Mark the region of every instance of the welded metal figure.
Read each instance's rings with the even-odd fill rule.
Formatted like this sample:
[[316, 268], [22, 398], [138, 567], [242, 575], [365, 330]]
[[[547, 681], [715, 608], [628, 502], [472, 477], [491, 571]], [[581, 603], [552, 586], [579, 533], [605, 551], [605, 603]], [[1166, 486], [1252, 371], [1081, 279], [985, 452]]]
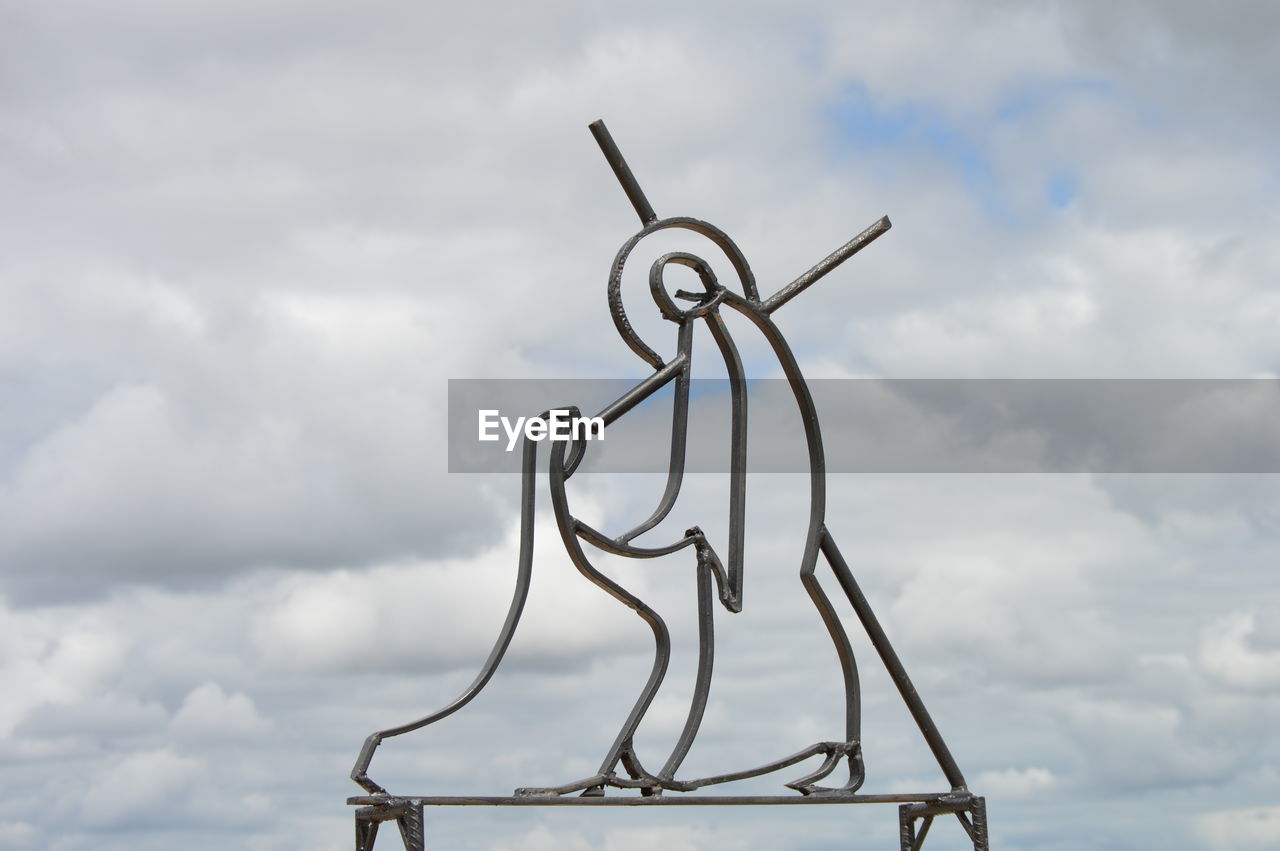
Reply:
[[[668, 485], [651, 517], [620, 536], [610, 538], [571, 514], [565, 486], [583, 459], [586, 440], [552, 442], [548, 470], [550, 498], [564, 547], [580, 573], [642, 618], [655, 636], [654, 662], [648, 678], [595, 775], [561, 785], [519, 789], [510, 797], [393, 797], [367, 775], [376, 748], [385, 739], [427, 726], [461, 709], [481, 691], [496, 671], [513, 637], [527, 597], [533, 561], [537, 442], [526, 439], [523, 446], [520, 550], [516, 586], [508, 614], [490, 655], [473, 683], [452, 703], [421, 719], [370, 735], [350, 776], [370, 794], [349, 799], [358, 806], [356, 849], [372, 849], [379, 822], [397, 820], [407, 850], [424, 848], [422, 810], [424, 805], [587, 805], [900, 803], [902, 851], [919, 850], [935, 814], [955, 814], [979, 851], [987, 850], [984, 800], [974, 796], [827, 528], [825, 459], [816, 408], [803, 375], [772, 314], [889, 229], [889, 219], [882, 218], [768, 298], [762, 298], [743, 254], [725, 233], [707, 222], [685, 217], [659, 219], [601, 121], [590, 128], [643, 225], [618, 251], [608, 285], [608, 300], [616, 329], [630, 348], [653, 368], [653, 373], [596, 415], [608, 426], [668, 384], [675, 385]], [[831, 638], [841, 667], [845, 702], [845, 739], [819, 743], [764, 764], [710, 777], [678, 778], [677, 773], [698, 732], [709, 695], [714, 653], [714, 599], [731, 612], [742, 611], [748, 395], [741, 359], [721, 313], [726, 307], [747, 318], [767, 339], [792, 390], [804, 426], [810, 471], [810, 511], [799, 575]], [[695, 557], [700, 653], [694, 691], [684, 727], [671, 753], [656, 773], [645, 768], [635, 750], [634, 737], [665, 676], [672, 650], [668, 629], [656, 610], [593, 566], [588, 549], [642, 560], [691, 549]], [[705, 322], [725, 364], [731, 389], [729, 537], [724, 561], [697, 526], [663, 546], [640, 546], [633, 542], [667, 518], [680, 492], [684, 475], [694, 331], [698, 322]], [[821, 558], [839, 584], [889, 673], [951, 787], [946, 793], [858, 795], [865, 776], [861, 748], [859, 681], [853, 653], [837, 612], [815, 576]], [[627, 316], [621, 293], [623, 270], [634, 248], [649, 235], [669, 229], [685, 229], [706, 237], [726, 255], [736, 274], [739, 293], [719, 282], [706, 260], [683, 251], [664, 254], [649, 269], [649, 290], [662, 316], [678, 326], [676, 355], [666, 361], [638, 336]], [[799, 795], [745, 796], [678, 794], [779, 771], [818, 756], [824, 757], [816, 770], [785, 784]], [[704, 291], [668, 293], [663, 274], [673, 264], [695, 271]], [[843, 764], [848, 778], [835, 785], [818, 785]], [[640, 794], [607, 796], [610, 787]]]

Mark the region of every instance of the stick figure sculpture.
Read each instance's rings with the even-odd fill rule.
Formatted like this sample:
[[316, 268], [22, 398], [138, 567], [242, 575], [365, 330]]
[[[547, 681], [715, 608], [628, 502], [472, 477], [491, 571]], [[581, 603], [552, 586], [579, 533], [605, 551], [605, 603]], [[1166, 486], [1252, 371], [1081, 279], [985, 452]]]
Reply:
[[[524, 788], [505, 798], [404, 798], [390, 795], [367, 775], [373, 755], [381, 740], [427, 726], [462, 708], [485, 687], [507, 650], [523, 610], [532, 572], [537, 442], [525, 439], [522, 458], [522, 519], [516, 588], [504, 625], [476, 680], [451, 704], [415, 722], [374, 733], [367, 739], [350, 776], [370, 794], [350, 800], [366, 808], [357, 812], [357, 849], [371, 848], [379, 821], [398, 820], [407, 849], [420, 849], [422, 805], [472, 804], [855, 803], [892, 800], [903, 803], [900, 813], [904, 851], [918, 849], [935, 814], [955, 813], [980, 851], [987, 849], [983, 799], [973, 796], [836, 544], [826, 522], [826, 484], [824, 450], [814, 402], [793, 353], [771, 315], [889, 229], [888, 218], [882, 218], [773, 295], [762, 299], [743, 253], [725, 233], [707, 222], [685, 217], [659, 219], [601, 121], [593, 123], [592, 132], [642, 222], [642, 228], [624, 244], [616, 256], [608, 288], [610, 310], [619, 335], [654, 372], [596, 415], [607, 426], [668, 384], [675, 386], [668, 486], [651, 517], [620, 536], [609, 537], [571, 514], [565, 487], [585, 454], [585, 440], [552, 442], [548, 470], [550, 499], [564, 547], [581, 574], [645, 620], [655, 637], [654, 661], [649, 677], [595, 775], [559, 786]], [[816, 743], [798, 752], [754, 767], [710, 777], [679, 779], [676, 775], [697, 734], [707, 702], [712, 674], [715, 598], [730, 612], [742, 611], [747, 409], [746, 383], [739, 353], [721, 313], [727, 307], [749, 320], [769, 344], [791, 388], [804, 427], [809, 463], [809, 514], [799, 577], [834, 643], [844, 682], [845, 740]], [[666, 623], [647, 603], [594, 567], [588, 549], [642, 560], [689, 550], [695, 557], [700, 654], [693, 696], [682, 733], [660, 769], [653, 773], [641, 763], [633, 737], [663, 680], [672, 650]], [[687, 530], [678, 540], [661, 546], [640, 546], [634, 540], [662, 523], [676, 503], [684, 473], [694, 328], [705, 321], [726, 366], [731, 393], [729, 536], [723, 561], [698, 526]], [[850, 603], [951, 786], [950, 792], [920, 795], [857, 795], [863, 780], [858, 673], [850, 643], [834, 607], [815, 576], [820, 562], [827, 566]], [[690, 230], [710, 240], [730, 260], [740, 292], [723, 285], [703, 258], [681, 251], [658, 257], [649, 270], [649, 291], [663, 318], [678, 326], [676, 354], [666, 361], [638, 336], [624, 309], [621, 292], [623, 269], [634, 248], [650, 234], [673, 229]], [[815, 771], [785, 784], [800, 795], [743, 797], [672, 795], [779, 771], [820, 755], [824, 758]], [[703, 287], [701, 293], [668, 292], [663, 275], [672, 264], [692, 269]], [[848, 777], [838, 785], [818, 785], [843, 763]], [[606, 796], [610, 788], [638, 791], [638, 795]], [[925, 820], [917, 834], [914, 821]]]

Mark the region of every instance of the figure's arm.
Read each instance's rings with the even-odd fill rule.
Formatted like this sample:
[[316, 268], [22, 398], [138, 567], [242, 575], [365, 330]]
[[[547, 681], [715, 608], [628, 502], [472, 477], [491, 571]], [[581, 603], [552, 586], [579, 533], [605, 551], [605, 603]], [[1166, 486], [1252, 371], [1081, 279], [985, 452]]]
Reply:
[[683, 366], [675, 377], [669, 462], [667, 483], [658, 505], [648, 518], [616, 539], [619, 544], [627, 545], [635, 538], [652, 529], [668, 516], [680, 492], [685, 471], [689, 402], [693, 321], [685, 321], [680, 327], [677, 358], [683, 358]]
[[[693, 322], [686, 322], [681, 325], [676, 356], [652, 375], [596, 414], [608, 426], [672, 381], [675, 382], [670, 453], [667, 483], [658, 505], [646, 520], [616, 538], [609, 537], [575, 519], [584, 537], [598, 547], [617, 554], [639, 557], [650, 557], [667, 553], [690, 545], [694, 541], [688, 536], [669, 546], [655, 548], [637, 547], [630, 544], [633, 539], [657, 526], [670, 512], [678, 496], [683, 480], [686, 453], [691, 353]], [[571, 448], [565, 464], [566, 479], [570, 477], [582, 459], [585, 449], [585, 440], [578, 440]]]
[[[712, 314], [711, 331], [728, 364], [733, 400], [733, 431], [731, 455], [731, 474], [729, 566], [727, 571], [702, 530], [695, 525], [674, 542], [656, 547], [636, 546], [633, 539], [656, 526], [669, 514], [678, 496], [685, 467], [689, 394], [689, 368], [692, 322], [682, 323], [679, 355], [672, 361], [600, 413], [606, 424], [615, 420], [672, 380], [676, 381], [672, 429], [672, 443], [667, 485], [657, 508], [647, 520], [615, 539], [572, 517], [575, 534], [602, 551], [631, 558], [650, 558], [668, 554], [692, 546], [696, 549], [699, 563], [709, 568], [716, 581], [721, 602], [732, 612], [740, 612], [742, 605], [742, 559], [744, 530], [746, 418], [746, 390], [741, 360], [718, 315]], [[565, 466], [567, 479], [584, 455], [585, 441], [580, 441], [570, 449]]]
[[[606, 427], [640, 404], [682, 373], [687, 373], [689, 358], [688, 352], [681, 351], [671, 360], [619, 398], [607, 405], [595, 416], [603, 421]], [[570, 449], [566, 460], [565, 471], [565, 479], [570, 478], [576, 470], [582, 458], [585, 448], [585, 439], [578, 439]]]

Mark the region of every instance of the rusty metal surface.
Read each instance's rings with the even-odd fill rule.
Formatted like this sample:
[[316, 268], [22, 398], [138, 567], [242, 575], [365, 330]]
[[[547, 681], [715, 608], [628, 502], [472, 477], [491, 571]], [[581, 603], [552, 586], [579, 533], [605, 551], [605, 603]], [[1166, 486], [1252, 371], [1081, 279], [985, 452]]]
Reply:
[[[599, 120], [589, 127], [641, 222], [641, 229], [624, 243], [614, 259], [606, 296], [617, 332], [653, 372], [596, 414], [608, 426], [670, 383], [674, 389], [670, 458], [665, 491], [649, 518], [616, 537], [594, 529], [573, 514], [565, 488], [588, 449], [584, 439], [551, 443], [546, 485], [562, 544], [581, 575], [633, 612], [651, 629], [654, 643], [652, 669], [595, 774], [557, 785], [517, 789], [511, 796], [394, 796], [368, 776], [372, 759], [381, 741], [436, 723], [467, 705], [491, 680], [513, 638], [526, 601], [532, 575], [538, 443], [526, 438], [522, 447], [521, 534], [515, 586], [505, 623], [477, 677], [454, 701], [422, 718], [369, 735], [350, 775], [368, 794], [348, 800], [357, 806], [357, 849], [371, 849], [381, 821], [397, 820], [406, 849], [422, 848], [423, 806], [624, 806], [902, 803], [900, 818], [903, 851], [919, 850], [936, 814], [955, 814], [979, 851], [987, 850], [984, 800], [975, 797], [840, 551], [826, 521], [826, 465], [817, 411], [797, 360], [773, 318], [774, 313], [890, 229], [888, 217], [881, 218], [790, 283], [763, 299], [744, 255], [728, 235], [710, 223], [687, 217], [659, 218], [605, 126]], [[769, 344], [790, 387], [804, 428], [808, 453], [809, 515], [799, 573], [801, 582], [834, 645], [843, 679], [845, 739], [838, 742], [819, 742], [792, 754], [712, 777], [680, 778], [679, 769], [700, 728], [713, 674], [716, 601], [731, 614], [743, 610], [748, 399], [746, 377], [734, 340], [721, 314], [726, 308], [749, 320]], [[699, 657], [694, 691], [681, 735], [656, 771], [644, 767], [633, 738], [664, 679], [671, 656], [670, 636], [662, 617], [632, 591], [600, 572], [591, 560], [595, 551], [641, 559], [689, 551], [695, 563], [699, 634]], [[705, 322], [727, 371], [731, 387], [729, 535], [723, 558], [697, 526], [673, 541], [643, 546], [634, 542], [666, 519], [680, 494], [685, 468], [694, 328]], [[831, 572], [883, 663], [951, 788], [937, 793], [858, 795], [865, 778], [861, 747], [861, 703], [857, 663], [837, 611], [815, 576], [821, 564]], [[635, 331], [622, 300], [622, 273], [634, 248], [652, 234], [673, 229], [691, 231], [709, 239], [728, 259], [737, 279], [732, 286], [720, 282], [705, 259], [687, 252], [666, 253], [650, 266], [649, 291], [660, 316], [676, 325], [676, 355], [666, 361]], [[777, 772], [821, 756], [819, 768], [784, 784], [794, 794], [771, 796], [690, 795], [696, 790]], [[663, 275], [672, 264], [695, 271], [703, 291], [668, 293]]]

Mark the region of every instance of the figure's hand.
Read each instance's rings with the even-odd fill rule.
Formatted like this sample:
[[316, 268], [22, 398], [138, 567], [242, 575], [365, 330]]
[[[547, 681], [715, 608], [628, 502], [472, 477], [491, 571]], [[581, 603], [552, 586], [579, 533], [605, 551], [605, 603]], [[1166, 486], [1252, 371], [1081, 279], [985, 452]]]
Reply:
[[692, 538], [697, 555], [697, 561], [699, 568], [709, 568], [716, 582], [721, 603], [730, 611], [735, 613], [741, 610], [741, 603], [733, 594], [729, 585], [726, 571], [717, 553], [704, 534], [700, 527], [695, 526], [686, 530], [685, 537]]
[[[571, 477], [577, 469], [584, 457], [588, 442], [585, 434], [580, 434], [575, 439], [570, 439], [565, 458], [565, 479]], [[572, 422], [581, 418], [581, 410], [576, 406], [570, 405], [549, 409], [548, 414], [552, 411], [567, 411]]]

